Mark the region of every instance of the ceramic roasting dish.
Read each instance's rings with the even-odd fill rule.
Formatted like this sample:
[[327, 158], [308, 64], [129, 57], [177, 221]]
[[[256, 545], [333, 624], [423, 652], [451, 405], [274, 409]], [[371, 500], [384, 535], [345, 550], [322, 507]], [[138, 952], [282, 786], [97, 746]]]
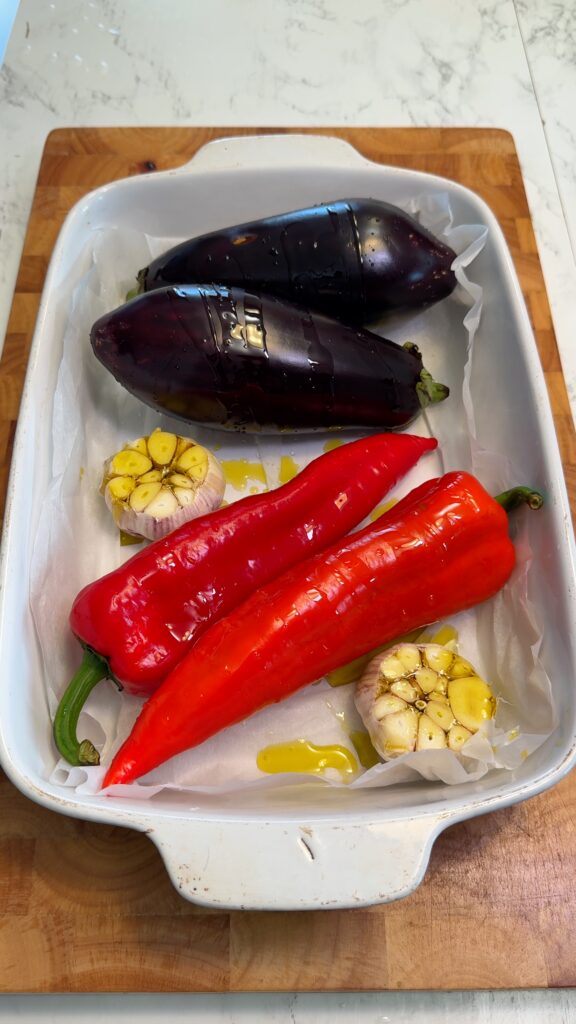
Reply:
[[[158, 847], [175, 886], [188, 899], [213, 907], [286, 910], [354, 907], [385, 902], [407, 895], [422, 881], [435, 838], [447, 825], [528, 799], [558, 782], [573, 767], [576, 757], [576, 624], [574, 539], [561, 462], [543, 374], [522, 294], [501, 229], [486, 204], [472, 191], [445, 179], [368, 162], [346, 143], [331, 138], [293, 135], [221, 140], [205, 147], [183, 168], [115, 182], [84, 197], [69, 214], [56, 245], [47, 276], [26, 376], [9, 485], [1, 556], [0, 657], [4, 669], [0, 685], [0, 760], [11, 780], [27, 797], [61, 813], [147, 832]], [[50, 483], [52, 462], [52, 407], [73, 291], [85, 269], [82, 256], [90, 233], [121, 227], [159, 237], [186, 237], [212, 228], [339, 197], [371, 196], [402, 204], [414, 195], [447, 195], [455, 224], [485, 225], [488, 236], [470, 275], [483, 292], [482, 316], [476, 335], [470, 386], [478, 438], [487, 450], [504, 453], [522, 472], [522, 480], [544, 491], [545, 507], [529, 525], [532, 557], [530, 598], [541, 630], [540, 660], [551, 682], [557, 714], [553, 733], [514, 770], [492, 770], [477, 781], [448, 786], [432, 781], [364, 789], [306, 784], [240, 788], [232, 792], [166, 789], [146, 801], [130, 794], [114, 797], [78, 791], [50, 781], [55, 759], [43, 675], [45, 668], [30, 608], [30, 582], [34, 543]], [[463, 429], [461, 421], [452, 423], [455, 436]]]

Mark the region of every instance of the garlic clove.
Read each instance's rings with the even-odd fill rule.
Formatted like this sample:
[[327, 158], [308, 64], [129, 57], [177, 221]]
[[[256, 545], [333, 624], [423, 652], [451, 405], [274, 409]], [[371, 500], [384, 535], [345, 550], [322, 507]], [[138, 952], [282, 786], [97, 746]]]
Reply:
[[404, 710], [406, 706], [406, 702], [399, 697], [391, 693], [385, 694], [376, 701], [374, 707], [374, 717], [379, 720], [395, 712]]
[[408, 703], [413, 703], [422, 695], [419, 689], [406, 679], [400, 679], [390, 683], [390, 692], [400, 697]]
[[381, 661], [380, 670], [384, 678], [393, 681], [404, 674], [404, 667], [402, 663], [395, 653], [389, 654]]
[[428, 667], [437, 672], [448, 672], [454, 659], [454, 654], [449, 650], [439, 645], [429, 644], [423, 654], [423, 660]]
[[147, 514], [157, 518], [160, 518], [172, 516], [180, 508], [177, 496], [170, 490], [162, 487], [158, 493], [146, 507]]
[[175, 486], [173, 492], [173, 493], [179, 505], [183, 508], [188, 507], [193, 505], [197, 505], [197, 497], [191, 487], [185, 486]]
[[127, 447], [136, 451], [137, 451], [146, 456], [148, 455], [148, 437], [143, 436], [131, 442]]
[[186, 474], [197, 481], [202, 482], [206, 475], [208, 466], [207, 450], [197, 445], [193, 445], [186, 449], [179, 457], [175, 464], [175, 470]]
[[415, 644], [403, 644], [397, 648], [396, 655], [403, 667], [406, 673], [415, 673], [421, 669], [422, 663], [420, 650]]
[[388, 715], [380, 721], [380, 743], [388, 758], [415, 749], [418, 732], [419, 715], [410, 705], [405, 705], [404, 709]]
[[194, 483], [188, 476], [182, 473], [173, 472], [166, 478], [166, 482], [175, 488], [180, 487], [178, 488], [194, 489]]
[[162, 474], [161, 470], [157, 469], [153, 469], [137, 477], [140, 484], [154, 482], [158, 481], [162, 482]]
[[126, 475], [136, 478], [152, 469], [152, 462], [148, 456], [138, 451], [129, 448], [116, 454], [112, 459], [110, 469], [112, 475]]
[[448, 685], [448, 696], [454, 716], [460, 723], [472, 731], [477, 731], [484, 722], [493, 716], [495, 702], [491, 691], [487, 684], [479, 677], [475, 675], [451, 680]]
[[427, 713], [423, 713], [420, 717], [418, 723], [418, 729], [416, 747], [417, 750], [431, 749], [440, 749], [447, 746], [447, 742], [446, 735], [443, 728], [430, 718]]
[[178, 442], [177, 435], [160, 430], [156, 430], [148, 437], [148, 453], [154, 464], [161, 467], [167, 466], [171, 464], [174, 458]]
[[453, 662], [450, 671], [451, 678], [467, 677], [466, 676], [474, 675], [474, 669], [470, 662], [460, 656], [456, 656]]
[[119, 476], [112, 479], [109, 484], [110, 493], [115, 500], [120, 501], [124, 501], [128, 499], [135, 486], [135, 481], [133, 477], [127, 476]]
[[426, 707], [426, 715], [446, 732], [449, 730], [454, 721], [454, 716], [449, 704], [434, 700], [430, 700]]
[[448, 733], [448, 745], [451, 750], [457, 751], [461, 750], [465, 743], [472, 737], [473, 733], [460, 724], [455, 724], [450, 729]]
[[437, 687], [439, 680], [439, 674], [431, 668], [421, 668], [416, 671], [414, 675], [415, 680], [423, 692], [427, 694], [433, 692]]
[[153, 499], [158, 495], [162, 488], [161, 482], [157, 481], [156, 482], [136, 484], [129, 497], [129, 504], [133, 511], [138, 512], [143, 512]]

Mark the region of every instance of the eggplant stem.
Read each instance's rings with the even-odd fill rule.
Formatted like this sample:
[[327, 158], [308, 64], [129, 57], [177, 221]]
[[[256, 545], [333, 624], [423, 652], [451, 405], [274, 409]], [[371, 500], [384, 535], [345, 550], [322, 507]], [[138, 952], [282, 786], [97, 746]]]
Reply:
[[69, 684], [58, 706], [53, 725], [53, 734], [57, 749], [65, 760], [73, 766], [88, 765], [98, 765], [100, 761], [99, 753], [89, 739], [79, 741], [77, 737], [77, 727], [79, 716], [93, 688], [103, 679], [109, 677], [109, 671], [107, 661], [90, 649], [85, 647], [82, 662]]
[[125, 300], [127, 302], [136, 297], [142, 294], [146, 291], [146, 276], [148, 271], [147, 267], [140, 270], [137, 274], [137, 284], [126, 293]]
[[495, 497], [495, 499], [508, 513], [526, 503], [531, 510], [538, 510], [544, 505], [544, 497], [538, 492], [526, 486], [517, 486], [506, 491]]
[[423, 368], [421, 369], [419, 381], [416, 385], [416, 391], [422, 408], [424, 409], [430, 404], [436, 404], [446, 399], [449, 394], [449, 390], [448, 386], [434, 380], [430, 372]]

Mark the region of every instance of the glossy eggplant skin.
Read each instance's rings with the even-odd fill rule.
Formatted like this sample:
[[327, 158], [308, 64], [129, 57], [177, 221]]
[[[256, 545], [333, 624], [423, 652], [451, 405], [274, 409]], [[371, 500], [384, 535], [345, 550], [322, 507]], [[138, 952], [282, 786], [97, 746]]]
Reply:
[[140, 289], [146, 291], [171, 284], [194, 283], [216, 283], [268, 292], [350, 323], [359, 324], [372, 322], [391, 310], [412, 309], [432, 304], [448, 296], [455, 287], [456, 279], [451, 268], [455, 253], [403, 211], [388, 203], [370, 199], [349, 199], [328, 203], [213, 232], [184, 242], [160, 256], [138, 274]]
[[428, 401], [442, 400], [448, 389], [431, 398], [430, 379], [415, 346], [405, 348], [360, 328], [353, 328], [274, 297], [221, 286], [177, 286], [146, 292], [99, 319], [93, 326], [90, 339], [95, 355], [123, 387], [153, 408], [184, 420], [239, 430], [311, 429], [352, 426], [398, 429], [411, 421]]

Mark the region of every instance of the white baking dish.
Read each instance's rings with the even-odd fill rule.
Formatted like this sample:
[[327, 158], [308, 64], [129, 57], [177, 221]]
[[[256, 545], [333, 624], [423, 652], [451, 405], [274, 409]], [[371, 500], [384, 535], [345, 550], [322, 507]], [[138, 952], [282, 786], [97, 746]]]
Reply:
[[[71, 212], [62, 230], [48, 272], [26, 378], [8, 492], [1, 564], [0, 652], [4, 671], [0, 687], [0, 759], [11, 780], [29, 797], [57, 811], [92, 820], [119, 824], [146, 832], [157, 845], [175, 884], [185, 897], [212, 906], [277, 910], [358, 906], [393, 900], [410, 892], [423, 877], [434, 839], [448, 825], [528, 798], [556, 783], [572, 768], [576, 754], [576, 626], [574, 541], [564, 479], [544, 380], [524, 302], [503, 235], [489, 208], [474, 193], [447, 180], [370, 163], [342, 141], [321, 137], [288, 135], [225, 140], [205, 146], [184, 169], [115, 182], [85, 197]], [[28, 603], [34, 540], [51, 477], [51, 412], [72, 290], [86, 268], [82, 258], [89, 231], [119, 225], [156, 236], [184, 236], [253, 217], [339, 196], [370, 195], [397, 202], [426, 193], [447, 193], [456, 223], [486, 225], [488, 240], [474, 263], [474, 279], [483, 288], [484, 302], [471, 379], [478, 437], [489, 451], [504, 451], [522, 471], [523, 480], [545, 491], [546, 506], [530, 529], [538, 585], [530, 595], [543, 632], [540, 658], [553, 685], [559, 723], [551, 736], [515, 770], [491, 771], [477, 782], [449, 786], [431, 782], [370, 789], [335, 788], [310, 785], [240, 789], [232, 793], [166, 790], [146, 802], [130, 795], [114, 798], [74, 791], [47, 780], [54, 754], [42, 675], [44, 668]], [[35, 467], [33, 495], [29, 496], [30, 464]]]

